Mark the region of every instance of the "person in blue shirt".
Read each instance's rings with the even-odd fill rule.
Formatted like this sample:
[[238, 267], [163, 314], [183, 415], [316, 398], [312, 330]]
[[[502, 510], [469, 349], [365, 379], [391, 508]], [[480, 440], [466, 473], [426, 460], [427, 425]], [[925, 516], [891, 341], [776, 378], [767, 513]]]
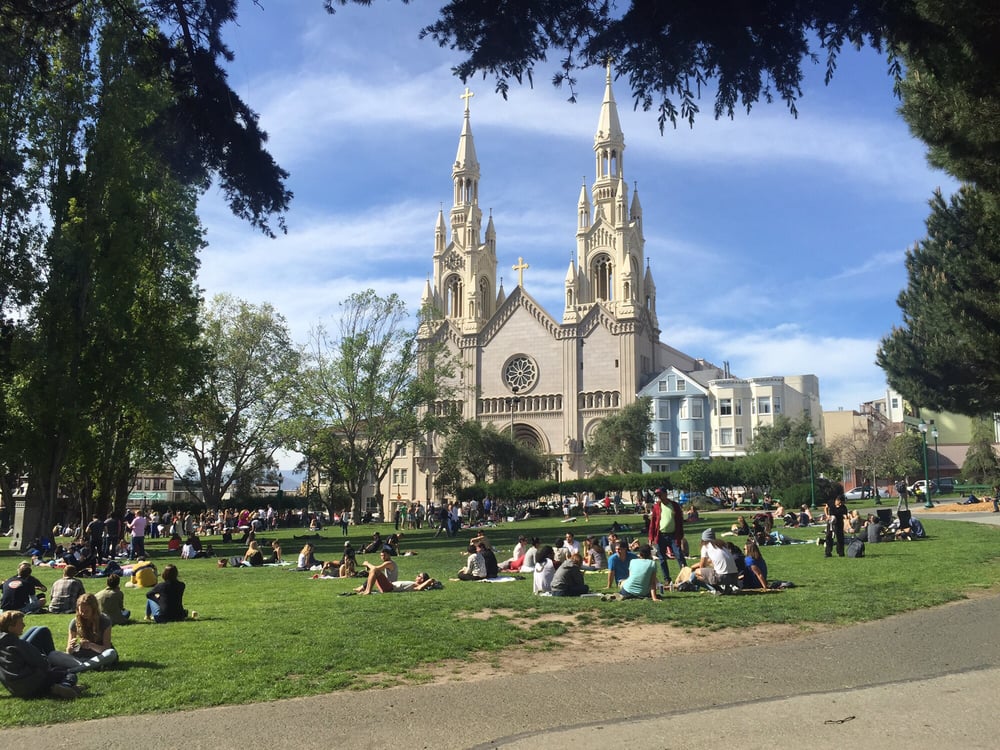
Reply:
[[629, 551], [627, 543], [622, 540], [617, 541], [616, 551], [608, 558], [608, 588], [617, 588], [620, 583], [628, 577], [630, 561], [637, 558], [636, 554]]
[[744, 547], [746, 568], [742, 582], [742, 589], [768, 589], [767, 576], [767, 565], [755, 541], [748, 539]]

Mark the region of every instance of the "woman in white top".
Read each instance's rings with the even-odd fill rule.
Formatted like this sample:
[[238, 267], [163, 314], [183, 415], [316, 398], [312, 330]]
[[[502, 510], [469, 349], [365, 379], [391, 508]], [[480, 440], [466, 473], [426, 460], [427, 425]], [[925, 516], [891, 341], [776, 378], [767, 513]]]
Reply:
[[552, 579], [555, 572], [555, 568], [553, 560], [554, 556], [554, 551], [551, 546], [545, 545], [537, 551], [533, 579], [533, 593], [537, 595], [540, 594], [550, 594]]

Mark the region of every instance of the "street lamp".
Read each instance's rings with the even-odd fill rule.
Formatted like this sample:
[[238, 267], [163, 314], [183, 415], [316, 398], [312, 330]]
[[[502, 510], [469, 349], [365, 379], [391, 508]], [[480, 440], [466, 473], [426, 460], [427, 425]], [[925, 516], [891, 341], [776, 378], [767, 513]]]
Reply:
[[514, 432], [514, 415], [515, 409], [521, 400], [518, 396], [519, 386], [511, 386], [511, 390], [514, 395], [506, 398], [505, 400], [510, 412], [510, 438], [512, 446], [510, 469], [510, 477], [513, 481], [514, 475], [514, 457], [513, 446], [515, 433]]
[[918, 425], [922, 438], [924, 476], [925, 482], [923, 489], [925, 500], [924, 507], [929, 508], [934, 507], [929, 490], [929, 481], [927, 451], [927, 437], [928, 425], [922, 418]]
[[939, 432], [936, 426], [934, 426], [932, 421], [932, 427], [931, 434], [934, 440], [935, 462], [935, 489], [937, 493], [940, 493], [940, 455], [938, 449]]
[[815, 439], [811, 432], [807, 433], [806, 441], [809, 451], [810, 475], [811, 505], [811, 509], [816, 510], [814, 466], [813, 448], [815, 441]]

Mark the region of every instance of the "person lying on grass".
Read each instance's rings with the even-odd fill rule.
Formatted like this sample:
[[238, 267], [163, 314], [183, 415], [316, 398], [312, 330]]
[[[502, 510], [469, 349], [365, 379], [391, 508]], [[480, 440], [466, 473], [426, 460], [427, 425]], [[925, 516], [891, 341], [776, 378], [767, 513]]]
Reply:
[[370, 594], [374, 588], [383, 593], [393, 591], [393, 584], [398, 580], [398, 567], [392, 558], [391, 551], [388, 547], [383, 547], [380, 552], [381, 561], [377, 565], [365, 560], [363, 564], [368, 572], [368, 576], [365, 584], [356, 588], [354, 592], [364, 595]]
[[391, 589], [383, 593], [403, 593], [411, 591], [422, 591], [433, 588], [441, 588], [441, 584], [424, 572], [419, 572], [414, 581], [396, 581], [391, 584]]

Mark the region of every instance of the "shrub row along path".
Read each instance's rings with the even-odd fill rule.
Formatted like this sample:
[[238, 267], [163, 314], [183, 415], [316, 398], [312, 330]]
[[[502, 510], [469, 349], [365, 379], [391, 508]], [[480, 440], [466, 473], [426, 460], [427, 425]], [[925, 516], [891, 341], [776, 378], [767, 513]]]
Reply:
[[[146, 747], [212, 748], [377, 749], [640, 747], [645, 749], [707, 747], [839, 749], [844, 748], [969, 749], [998, 747], [996, 700], [1000, 692], [1000, 591], [986, 591], [961, 602], [843, 628], [770, 628], [692, 636], [670, 627], [633, 626], [554, 651], [446, 666], [430, 684], [340, 693], [245, 706], [232, 706], [163, 715], [126, 716], [63, 726], [0, 730], [0, 747], [131, 749]], [[950, 517], [999, 524], [998, 514], [977, 513]], [[844, 573], [853, 561], [833, 558], [830, 565]], [[941, 550], [941, 565], [948, 565], [948, 550]], [[914, 576], [934, 575], [932, 570], [914, 570]]]

